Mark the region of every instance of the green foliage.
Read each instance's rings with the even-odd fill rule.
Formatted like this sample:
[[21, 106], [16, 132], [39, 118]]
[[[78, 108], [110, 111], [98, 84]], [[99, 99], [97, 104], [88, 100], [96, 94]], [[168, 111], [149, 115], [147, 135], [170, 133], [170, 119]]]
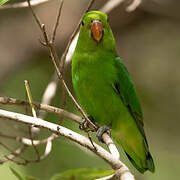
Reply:
[[[82, 168], [80, 169], [68, 170], [62, 173], [57, 174], [52, 177], [51, 180], [92, 180], [92, 179], [104, 177], [110, 175], [114, 173], [114, 170], [95, 169]], [[16, 176], [18, 180], [38, 180], [35, 177], [29, 176], [24, 177], [18, 172], [14, 169], [11, 166], [10, 169], [15, 176]]]
[[0, 0], [0, 5], [1, 5], [5, 4], [8, 0]]
[[37, 180], [37, 178], [30, 176], [22, 177], [22, 175], [20, 175], [20, 173], [16, 171], [16, 170], [11, 167], [10, 168], [10, 169], [15, 176], [16, 176], [18, 180]]
[[94, 169], [93, 169], [81, 168], [83, 169], [68, 170], [62, 173], [56, 175], [51, 178], [51, 180], [91, 180], [97, 178], [104, 177], [112, 174], [115, 172], [112, 170]]
[[18, 180], [24, 180], [24, 179], [20, 174], [20, 173], [16, 171], [16, 170], [11, 167], [10, 168], [10, 169], [15, 176], [16, 176]]

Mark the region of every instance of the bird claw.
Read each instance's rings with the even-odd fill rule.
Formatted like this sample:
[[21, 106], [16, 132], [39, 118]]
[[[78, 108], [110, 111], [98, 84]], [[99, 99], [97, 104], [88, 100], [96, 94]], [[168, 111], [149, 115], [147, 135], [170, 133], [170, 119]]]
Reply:
[[106, 133], [111, 137], [111, 134], [110, 127], [105, 125], [100, 127], [99, 128], [96, 133], [96, 136], [100, 142], [104, 143], [104, 141], [102, 137], [103, 134]]
[[[81, 124], [79, 125], [79, 129], [84, 131], [87, 132], [92, 131], [92, 132], [96, 131], [89, 123], [87, 120], [83, 119]], [[88, 117], [94, 124], [94, 120], [92, 116], [88, 116]]]
[[88, 132], [89, 125], [88, 124], [87, 120], [83, 119], [82, 123], [79, 125], [79, 129], [84, 131], [87, 132]]

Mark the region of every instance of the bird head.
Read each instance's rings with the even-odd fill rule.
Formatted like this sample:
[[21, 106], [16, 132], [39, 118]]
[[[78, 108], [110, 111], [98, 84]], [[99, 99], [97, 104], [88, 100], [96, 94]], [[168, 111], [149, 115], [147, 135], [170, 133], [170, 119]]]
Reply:
[[98, 11], [92, 11], [88, 12], [83, 16], [81, 24], [81, 29], [83, 29], [88, 32], [89, 32], [89, 37], [91, 38], [98, 43], [99, 42], [103, 39], [104, 33], [108, 27], [109, 26], [107, 20], [107, 15], [105, 13]]
[[78, 44], [78, 48], [82, 49], [85, 51], [94, 51], [98, 49], [105, 50], [113, 51], [115, 48], [115, 41], [110, 27], [108, 21], [108, 17], [105, 13], [98, 11], [90, 11], [86, 13], [83, 15], [80, 28], [79, 40]]

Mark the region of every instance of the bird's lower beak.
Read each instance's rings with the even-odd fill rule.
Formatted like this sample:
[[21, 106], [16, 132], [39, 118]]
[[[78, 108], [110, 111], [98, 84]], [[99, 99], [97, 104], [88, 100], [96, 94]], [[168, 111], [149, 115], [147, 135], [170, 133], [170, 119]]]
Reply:
[[91, 23], [91, 27], [90, 27], [93, 39], [98, 42], [102, 39], [103, 33], [103, 28], [102, 24], [99, 20], [95, 20]]

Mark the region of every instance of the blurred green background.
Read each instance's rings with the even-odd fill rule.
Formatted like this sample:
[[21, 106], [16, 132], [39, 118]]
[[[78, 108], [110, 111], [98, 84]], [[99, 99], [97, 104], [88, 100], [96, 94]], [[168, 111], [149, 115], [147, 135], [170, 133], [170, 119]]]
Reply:
[[[123, 59], [135, 83], [145, 117], [145, 130], [150, 147], [156, 166], [156, 172], [153, 174], [148, 172], [143, 175], [139, 174], [132, 166], [127, 159], [122, 151], [122, 161], [126, 163], [138, 180], [163, 180], [178, 179], [180, 169], [179, 165], [180, 157], [180, 123], [179, 119], [180, 107], [180, 73], [179, 69], [180, 65], [180, 2], [177, 0], [143, 0], [141, 6], [135, 11], [128, 14], [125, 10], [126, 4], [116, 7], [109, 15], [109, 20], [116, 39], [118, 53]], [[54, 69], [49, 57], [45, 48], [41, 46], [38, 40], [41, 35], [28, 8], [22, 9], [0, 10], [0, 96], [7, 96], [19, 99], [25, 99], [24, 79], [29, 80], [34, 100], [40, 102], [44, 91], [53, 74]], [[18, 166], [13, 163], [7, 163], [0, 166], [0, 179], [12, 180], [16, 179], [9, 169], [10, 166], [18, 170], [24, 174], [36, 176], [41, 180], [47, 180], [55, 174], [69, 169], [84, 168], [110, 168], [105, 162], [91, 153], [66, 139], [61, 137], [54, 141], [52, 151], [48, 157], [39, 163], [32, 163], [25, 166]], [[70, 35], [77, 24], [85, 7], [87, 6], [88, 0], [65, 0], [61, 19], [56, 41], [59, 56], [61, 56]], [[58, 0], [54, 0], [34, 8], [41, 19], [47, 26], [48, 32], [51, 33], [55, 20], [58, 4]], [[17, 135], [27, 134], [27, 127], [21, 126], [15, 126], [14, 123], [8, 122], [1, 119], [0, 132]], [[72, 91], [71, 78], [71, 62], [66, 63], [66, 80]], [[69, 120], [64, 120], [63, 125], [79, 132], [78, 125]], [[11, 110], [17, 112], [25, 112], [23, 108], [19, 108], [0, 105], [0, 108]], [[60, 108], [60, 86], [58, 92], [52, 103], [52, 104]], [[94, 3], [92, 10], [99, 9], [107, 1], [103, 0], [99, 0]], [[57, 123], [60, 117], [50, 114], [49, 113], [45, 119]], [[75, 108], [68, 98], [66, 110], [77, 113]], [[18, 144], [0, 137], [0, 140], [4, 142], [13, 148], [18, 146]], [[35, 158], [34, 154], [32, 150], [28, 150], [25, 154], [30, 158]], [[42, 131], [39, 137], [42, 138], [48, 136], [50, 132]], [[5, 153], [4, 149], [0, 147], [0, 158]], [[39, 152], [43, 152], [44, 148], [42, 145]]]

